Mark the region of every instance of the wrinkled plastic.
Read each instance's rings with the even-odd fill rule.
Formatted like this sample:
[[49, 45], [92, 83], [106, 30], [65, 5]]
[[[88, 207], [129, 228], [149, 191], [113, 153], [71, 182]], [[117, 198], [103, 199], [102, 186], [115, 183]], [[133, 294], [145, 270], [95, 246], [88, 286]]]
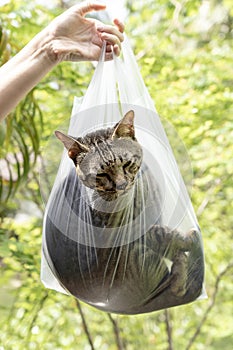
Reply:
[[76, 173], [74, 164], [64, 150], [59, 168], [46, 208], [44, 219], [41, 274], [42, 281], [46, 287], [72, 295], [89, 304], [104, 311], [126, 314], [144, 313], [187, 303], [204, 296], [203, 280], [204, 276], [204, 258], [201, 234], [191, 202], [166, 135], [151, 98], [143, 82], [127, 37], [122, 46], [122, 58], [115, 58], [110, 62], [104, 62], [101, 57], [87, 91], [83, 99], [75, 98], [68, 134], [74, 137], [79, 137], [99, 129], [113, 126], [131, 109], [135, 113], [135, 131], [136, 137], [143, 150], [143, 162], [133, 187], [122, 196], [109, 202], [84, 185]]

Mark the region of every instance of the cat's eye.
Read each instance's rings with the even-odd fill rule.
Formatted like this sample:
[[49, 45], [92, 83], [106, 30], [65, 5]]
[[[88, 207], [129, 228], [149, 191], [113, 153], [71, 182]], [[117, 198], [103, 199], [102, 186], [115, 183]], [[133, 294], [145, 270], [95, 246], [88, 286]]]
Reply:
[[138, 165], [135, 163], [130, 162], [132, 161], [127, 161], [123, 166], [123, 170], [126, 171], [130, 172], [132, 173], [137, 171], [138, 169]]
[[106, 173], [100, 173], [96, 175], [96, 181], [103, 182], [108, 180], [109, 181], [111, 180], [110, 176]]
[[123, 166], [123, 169], [126, 169], [130, 167], [131, 163], [131, 161], [127, 161]]
[[134, 163], [133, 163], [130, 168], [130, 169], [132, 172], [136, 172], [138, 169], [138, 165]]
[[98, 179], [102, 179], [107, 176], [106, 175], [105, 173], [99, 173], [101, 174], [97, 174], [96, 177], [97, 181]]

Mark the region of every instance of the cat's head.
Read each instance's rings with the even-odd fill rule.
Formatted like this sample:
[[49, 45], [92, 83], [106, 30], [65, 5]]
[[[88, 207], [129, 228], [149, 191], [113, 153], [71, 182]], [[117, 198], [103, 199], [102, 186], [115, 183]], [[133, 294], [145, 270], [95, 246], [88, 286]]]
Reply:
[[110, 200], [116, 198], [131, 188], [134, 182], [142, 161], [142, 149], [135, 137], [134, 124], [134, 111], [129, 111], [114, 127], [95, 131], [81, 138], [75, 138], [64, 134], [58, 131], [55, 132], [56, 137], [61, 140], [68, 151], [68, 154], [75, 164], [77, 173], [84, 185], [97, 191], [102, 197]]

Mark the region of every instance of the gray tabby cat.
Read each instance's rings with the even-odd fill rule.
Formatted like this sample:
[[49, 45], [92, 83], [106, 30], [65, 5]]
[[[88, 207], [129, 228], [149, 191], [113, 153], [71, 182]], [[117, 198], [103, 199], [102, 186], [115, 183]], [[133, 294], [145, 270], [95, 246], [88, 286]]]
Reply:
[[[84, 137], [75, 138], [56, 131], [57, 138], [61, 140], [68, 151], [69, 156], [75, 165], [75, 171], [71, 172], [65, 182], [58, 190], [56, 195], [57, 200], [64, 197], [72, 212], [81, 216], [83, 221], [87, 220], [86, 215], [79, 213], [82, 207], [82, 213], [89, 213], [88, 217], [94, 227], [100, 228], [102, 233], [109, 228], [119, 237], [120, 228], [133, 222], [145, 211], [148, 213], [149, 217], [154, 216], [153, 224], [144, 232], [140, 233], [145, 227], [140, 219], [134, 228], [135, 232], [128, 232], [134, 237], [119, 244], [108, 244], [104, 247], [87, 245], [63, 233], [52, 219], [53, 208], [50, 208], [46, 221], [46, 233], [47, 257], [51, 268], [64, 288], [76, 297], [102, 310], [125, 314], [132, 314], [148, 312], [193, 301], [201, 294], [204, 274], [203, 251], [199, 232], [194, 229], [184, 234], [176, 230], [172, 230], [162, 224], [161, 196], [158, 183], [153, 182], [149, 170], [143, 163], [143, 153], [140, 145], [135, 138], [134, 121], [134, 112], [130, 111], [112, 128], [102, 129], [88, 134]], [[82, 188], [92, 189], [92, 200], [89, 204], [82, 200], [83, 195]], [[60, 208], [59, 217], [64, 217], [64, 221], [68, 220], [64, 205]], [[145, 210], [145, 198], [152, 198]], [[77, 235], [86, 235], [84, 227]], [[111, 235], [107, 239], [112, 240]]]

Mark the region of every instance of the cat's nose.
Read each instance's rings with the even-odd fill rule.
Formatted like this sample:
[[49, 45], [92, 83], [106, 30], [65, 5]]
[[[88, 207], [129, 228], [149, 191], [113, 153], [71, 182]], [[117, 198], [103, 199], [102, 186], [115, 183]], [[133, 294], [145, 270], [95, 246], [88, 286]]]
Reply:
[[119, 190], [125, 190], [128, 184], [129, 183], [125, 180], [121, 181], [117, 183], [116, 184], [116, 189]]

